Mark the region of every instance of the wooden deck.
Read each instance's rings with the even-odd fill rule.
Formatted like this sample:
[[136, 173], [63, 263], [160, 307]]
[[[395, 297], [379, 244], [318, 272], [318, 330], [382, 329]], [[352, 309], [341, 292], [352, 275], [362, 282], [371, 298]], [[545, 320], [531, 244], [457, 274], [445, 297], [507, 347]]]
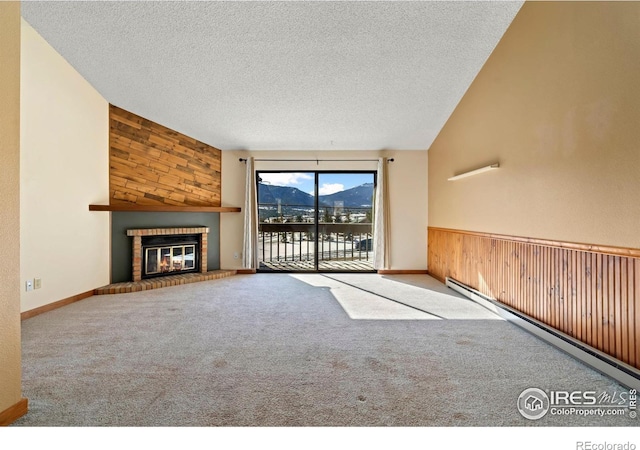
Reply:
[[[368, 260], [323, 260], [319, 262], [319, 271], [338, 271], [353, 272], [357, 271], [364, 272], [370, 272], [374, 271], [372, 258]], [[290, 272], [315, 271], [314, 261], [260, 261], [259, 271], [286, 271]]]

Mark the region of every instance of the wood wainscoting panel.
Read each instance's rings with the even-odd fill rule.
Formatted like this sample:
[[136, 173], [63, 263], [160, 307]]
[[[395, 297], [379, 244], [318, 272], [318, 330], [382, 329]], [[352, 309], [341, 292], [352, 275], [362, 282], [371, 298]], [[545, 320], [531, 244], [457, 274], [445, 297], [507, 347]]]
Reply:
[[540, 321], [636, 368], [640, 368], [640, 250], [551, 241], [429, 227], [428, 232], [428, 273], [442, 282], [449, 277], [461, 282], [498, 301]]
[[221, 203], [221, 151], [213, 147], [110, 104], [110, 204], [197, 206], [219, 207]]

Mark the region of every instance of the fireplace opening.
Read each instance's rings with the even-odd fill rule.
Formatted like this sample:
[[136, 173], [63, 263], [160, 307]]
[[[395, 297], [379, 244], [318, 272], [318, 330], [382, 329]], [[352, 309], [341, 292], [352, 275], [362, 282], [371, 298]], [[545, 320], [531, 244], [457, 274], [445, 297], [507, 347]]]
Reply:
[[132, 281], [137, 282], [147, 278], [181, 274], [192, 272], [206, 273], [208, 264], [207, 257], [207, 247], [209, 228], [200, 226], [193, 227], [165, 228], [127, 229], [127, 236], [132, 236]]
[[201, 257], [200, 253], [201, 243], [201, 234], [195, 234], [191, 235], [144, 236], [142, 236], [142, 279], [168, 275], [174, 275], [180, 273], [197, 272], [201, 272]]

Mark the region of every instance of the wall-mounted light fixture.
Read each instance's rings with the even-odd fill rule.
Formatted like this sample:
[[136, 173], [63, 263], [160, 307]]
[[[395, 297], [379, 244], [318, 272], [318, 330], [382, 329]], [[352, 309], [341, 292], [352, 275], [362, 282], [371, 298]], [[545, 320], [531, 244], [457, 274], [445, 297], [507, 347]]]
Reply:
[[490, 165], [476, 169], [474, 170], [459, 174], [455, 176], [448, 178], [448, 181], [454, 181], [463, 178], [471, 176], [485, 172], [499, 168], [499, 163], [495, 163], [495, 164]]

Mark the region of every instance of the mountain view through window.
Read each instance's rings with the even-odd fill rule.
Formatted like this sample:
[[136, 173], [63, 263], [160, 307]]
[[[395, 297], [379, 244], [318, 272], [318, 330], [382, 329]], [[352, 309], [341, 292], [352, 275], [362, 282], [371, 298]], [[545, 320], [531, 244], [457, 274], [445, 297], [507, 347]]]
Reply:
[[375, 173], [369, 172], [331, 173], [321, 172], [258, 172], [259, 257], [261, 270], [276, 271], [372, 271], [372, 228], [375, 185]]

